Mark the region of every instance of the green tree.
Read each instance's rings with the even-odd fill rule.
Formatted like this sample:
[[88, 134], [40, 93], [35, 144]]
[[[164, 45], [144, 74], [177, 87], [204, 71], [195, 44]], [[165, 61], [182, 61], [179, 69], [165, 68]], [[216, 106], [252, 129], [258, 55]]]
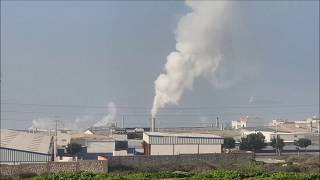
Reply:
[[224, 138], [224, 148], [229, 149], [231, 149], [235, 147], [235, 140], [231, 137], [228, 137]]
[[301, 148], [305, 148], [305, 152], [306, 150], [306, 149], [310, 144], [311, 146], [311, 140], [306, 138], [300, 138], [297, 142], [296, 140], [294, 144], [299, 147]]
[[240, 147], [241, 150], [247, 150], [256, 152], [256, 151], [261, 149], [265, 147], [266, 147], [267, 144], [264, 142], [265, 138], [263, 134], [260, 132], [256, 133], [254, 133], [250, 134], [245, 137], [241, 138]]
[[68, 154], [72, 155], [73, 157], [77, 155], [80, 151], [82, 147], [81, 146], [80, 144], [72, 142], [73, 143], [70, 143], [68, 144], [66, 149]]
[[276, 150], [276, 154], [280, 155], [279, 156], [281, 155], [281, 151], [282, 151], [284, 146], [285, 146], [284, 140], [279, 137], [278, 135], [277, 138], [272, 138], [270, 145]]

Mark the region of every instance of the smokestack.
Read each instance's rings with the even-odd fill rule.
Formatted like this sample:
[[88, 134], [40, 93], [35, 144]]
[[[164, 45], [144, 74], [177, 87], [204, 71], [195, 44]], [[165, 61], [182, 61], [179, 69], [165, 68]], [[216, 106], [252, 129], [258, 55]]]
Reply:
[[124, 125], [125, 116], [123, 116], [122, 119], [122, 128], [126, 127]]
[[219, 128], [219, 117], [217, 117], [216, 120], [216, 128]]
[[152, 118], [152, 123], [150, 124], [152, 124], [151, 128], [151, 132], [155, 132], [155, 117]]

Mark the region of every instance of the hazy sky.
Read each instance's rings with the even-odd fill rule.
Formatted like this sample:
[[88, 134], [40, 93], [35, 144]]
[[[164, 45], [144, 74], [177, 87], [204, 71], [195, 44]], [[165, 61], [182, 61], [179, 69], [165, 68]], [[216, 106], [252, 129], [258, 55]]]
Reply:
[[[18, 128], [22, 129], [30, 127], [34, 118], [44, 122], [59, 119], [67, 127], [85, 127], [98, 121], [108, 114], [108, 104], [114, 103], [117, 110], [117, 120], [126, 115], [126, 125], [134, 125], [149, 126], [149, 119], [154, 93], [154, 81], [163, 70], [167, 55], [175, 49], [175, 29], [179, 18], [190, 11], [183, 1], [170, 2], [144, 1], [125, 2], [101, 1], [92, 2], [86, 1], [47, 1], [43, 2], [35, 1], [1, 1], [1, 127]], [[224, 87], [215, 88], [209, 80], [201, 78], [197, 79], [192, 90], [185, 93], [179, 104], [160, 111], [158, 117], [161, 126], [202, 126], [205, 122], [210, 122], [218, 116], [225, 122], [238, 119], [245, 115], [259, 116], [266, 121], [276, 118], [301, 119], [319, 114], [319, 1], [291, 2], [279, 1], [245, 2], [236, 2], [234, 12], [230, 12], [232, 21], [226, 26], [233, 36], [228, 36], [230, 44], [224, 45], [231, 50], [225, 55], [227, 59], [223, 70], [227, 76], [222, 79], [236, 78], [237, 80]]]

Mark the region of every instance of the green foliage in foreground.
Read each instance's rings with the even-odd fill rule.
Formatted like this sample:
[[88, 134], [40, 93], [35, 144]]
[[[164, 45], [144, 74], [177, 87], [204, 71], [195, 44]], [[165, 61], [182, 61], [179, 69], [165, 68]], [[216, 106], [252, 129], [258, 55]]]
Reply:
[[208, 179], [217, 180], [243, 180], [241, 179], [253, 180], [257, 179], [258, 180], [320, 180], [320, 173], [316, 174], [291, 173], [287, 172], [267, 173], [260, 171], [255, 172], [257, 173], [246, 173], [238, 171], [222, 170], [216, 170], [211, 172], [201, 173], [177, 172], [170, 172], [148, 173], [137, 173], [125, 175], [115, 174], [99, 174], [88, 172], [84, 172], [72, 174], [55, 174], [44, 176], [39, 176], [31, 178], [30, 180], [66, 180], [64, 179], [73, 180], [146, 180], [169, 179], [182, 179], [189, 180], [187, 179], [194, 180]]

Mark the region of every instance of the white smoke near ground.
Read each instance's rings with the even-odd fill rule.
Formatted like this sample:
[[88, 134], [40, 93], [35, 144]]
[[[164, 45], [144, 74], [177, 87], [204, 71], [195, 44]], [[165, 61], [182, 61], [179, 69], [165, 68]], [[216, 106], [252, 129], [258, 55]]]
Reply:
[[[56, 122], [57, 124], [57, 128], [60, 129], [69, 129], [78, 130], [80, 129], [79, 124], [81, 119], [77, 118], [73, 121], [68, 123], [64, 122], [61, 121], [56, 118], [45, 117], [41, 117], [43, 118], [40, 118], [32, 120], [32, 126], [27, 129], [32, 130], [52, 130], [56, 128]], [[59, 120], [57, 121], [57, 123], [55, 119]]]
[[46, 130], [50, 129], [54, 129], [55, 127], [55, 121], [52, 119], [48, 117], [43, 117], [45, 118], [40, 118], [32, 120], [32, 126], [28, 128], [29, 130], [36, 129]]
[[169, 104], [178, 104], [185, 90], [191, 90], [193, 86], [194, 80], [198, 77], [205, 77], [213, 79], [213, 84], [215, 80], [218, 87], [218, 79], [211, 78], [215, 74], [221, 63], [226, 44], [225, 42], [228, 37], [225, 34], [225, 23], [227, 22], [228, 14], [231, 10], [231, 3], [224, 1], [186, 1], [186, 5], [191, 8], [191, 12], [181, 18], [178, 23], [176, 33], [176, 50], [170, 53], [167, 58], [167, 62], [165, 66], [165, 73], [159, 75], [155, 83], [155, 95], [153, 105], [151, 112], [152, 117], [155, 117], [159, 109], [164, 107]]
[[110, 127], [114, 126], [115, 122], [116, 124], [116, 119], [117, 109], [114, 103], [113, 102], [109, 102], [108, 105], [108, 115], [103, 117], [102, 119], [94, 124], [93, 127]]
[[[50, 130], [55, 129], [56, 125], [56, 119], [58, 124], [57, 125], [59, 129], [67, 129], [78, 130], [82, 129], [91, 125], [92, 123], [97, 117], [92, 115], [85, 115], [87, 116], [78, 117], [73, 120], [67, 121], [62, 121], [57, 116], [56, 118], [46, 117], [39, 118], [32, 120], [32, 126], [27, 129], [32, 130]], [[100, 120], [93, 125], [93, 127], [111, 127], [115, 125], [117, 111], [116, 106], [113, 102], [109, 102], [108, 105], [108, 114], [105, 116]]]

